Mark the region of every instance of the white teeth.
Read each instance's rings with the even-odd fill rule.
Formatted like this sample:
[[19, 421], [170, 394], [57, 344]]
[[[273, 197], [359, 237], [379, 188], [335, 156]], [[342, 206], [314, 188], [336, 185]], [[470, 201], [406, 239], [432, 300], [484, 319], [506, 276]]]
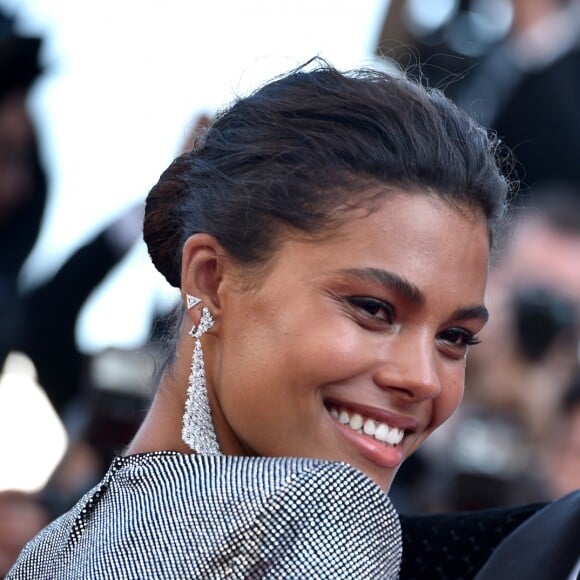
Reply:
[[373, 437], [377, 440], [394, 446], [399, 444], [402, 440], [404, 436], [404, 431], [395, 427], [391, 427], [384, 423], [379, 423], [372, 419], [364, 417], [358, 413], [351, 414], [342, 408], [339, 412], [336, 408], [331, 408], [330, 413], [333, 418], [357, 432], [362, 432], [367, 435]]
[[404, 436], [404, 432], [400, 430], [395, 428], [396, 429], [391, 429], [390, 434], [390, 438], [388, 442], [393, 445], [398, 445], [402, 440]]
[[388, 438], [390, 430], [388, 426], [386, 424], [382, 423], [377, 427], [377, 428], [374, 435], [377, 440], [384, 442], [388, 442]]
[[375, 422], [371, 419], [367, 419], [364, 423], [363, 430], [363, 432], [367, 435], [373, 436], [375, 434], [376, 428]]
[[404, 432], [396, 428], [390, 428], [387, 424], [381, 423], [377, 429], [374, 436], [380, 441], [388, 443], [391, 445], [396, 445], [400, 443], [404, 436]]
[[363, 419], [361, 415], [357, 413], [354, 413], [350, 418], [349, 424], [350, 428], [357, 431], [361, 429], [363, 425]]

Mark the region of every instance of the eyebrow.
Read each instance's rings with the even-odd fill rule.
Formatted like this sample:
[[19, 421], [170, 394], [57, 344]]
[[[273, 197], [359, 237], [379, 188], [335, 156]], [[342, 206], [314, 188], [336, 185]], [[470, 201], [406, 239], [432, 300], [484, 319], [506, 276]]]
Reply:
[[418, 287], [411, 283], [403, 277], [391, 272], [382, 269], [374, 268], [352, 268], [340, 270], [340, 274], [350, 277], [354, 277], [366, 282], [377, 283], [387, 289], [395, 292], [407, 300], [417, 305], [423, 305], [426, 300], [425, 296]]
[[[416, 286], [400, 275], [382, 269], [374, 268], [353, 268], [340, 270], [339, 273], [345, 276], [357, 278], [366, 282], [377, 283], [387, 289], [396, 293], [406, 300], [419, 306], [424, 305], [426, 301], [424, 293]], [[450, 319], [459, 321], [471, 319], [482, 319], [485, 323], [489, 318], [489, 312], [485, 306], [476, 304], [457, 309], [452, 315]]]
[[465, 320], [477, 318], [481, 319], [485, 322], [487, 322], [489, 318], [489, 313], [486, 307], [482, 305], [474, 305], [458, 309], [452, 315], [451, 319], [460, 321]]

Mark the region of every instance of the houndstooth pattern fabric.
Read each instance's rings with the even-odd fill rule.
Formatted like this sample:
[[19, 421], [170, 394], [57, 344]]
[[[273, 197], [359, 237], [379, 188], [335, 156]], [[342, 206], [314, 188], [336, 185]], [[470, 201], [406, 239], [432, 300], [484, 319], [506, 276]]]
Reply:
[[73, 509], [56, 520], [28, 544], [7, 576], [8, 580], [121, 579], [323, 578], [342, 579], [397, 578], [401, 560], [402, 545], [399, 519], [387, 495], [363, 474], [345, 464], [306, 459], [186, 455], [172, 452], [158, 452], [115, 459], [101, 483], [82, 498]]

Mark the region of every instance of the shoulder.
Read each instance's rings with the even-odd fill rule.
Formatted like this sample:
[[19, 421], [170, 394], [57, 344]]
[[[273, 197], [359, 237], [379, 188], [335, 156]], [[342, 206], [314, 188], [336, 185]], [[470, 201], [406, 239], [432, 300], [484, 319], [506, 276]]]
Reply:
[[[246, 482], [258, 482], [257, 492], [259, 497], [248, 498], [239, 487], [235, 495], [253, 503], [251, 521], [239, 520], [245, 546], [255, 546], [256, 550], [250, 558], [251, 566], [243, 569], [244, 575], [255, 577], [285, 577], [299, 575], [334, 578], [355, 577], [396, 577], [399, 569], [402, 547], [400, 527], [397, 515], [387, 495], [365, 475], [345, 464], [303, 459], [247, 458], [239, 463], [234, 461], [235, 468], [226, 468], [225, 472], [231, 475], [238, 469], [243, 469]], [[235, 487], [247, 485], [235, 477], [229, 483]], [[230, 538], [234, 545], [239, 545], [239, 535], [236, 531]], [[264, 481], [269, 481], [270, 485], [263, 487]]]
[[400, 528], [397, 516], [387, 496], [363, 474], [344, 464], [292, 458], [211, 457], [168, 453], [128, 457], [116, 460], [101, 485], [81, 501], [67, 517], [35, 540], [19, 562], [21, 571], [39, 563], [51, 571], [70, 568], [84, 571], [84, 578], [100, 578], [99, 574], [114, 570], [122, 574], [129, 566], [144, 577], [232, 576], [276, 577], [301, 573], [342, 578], [345, 572], [370, 576], [390, 577], [384, 570], [398, 571], [401, 554]]
[[[182, 456], [177, 462], [186, 461], [179, 470], [191, 465], [194, 476], [187, 480], [188, 505], [192, 506], [189, 516], [201, 524], [199, 518], [218, 517], [220, 524], [213, 527], [212, 534], [218, 544], [226, 546], [235, 554], [244, 576], [260, 577], [289, 575], [308, 570], [311, 575], [341, 578], [346, 570], [364, 577], [389, 577], [385, 570], [398, 570], [402, 548], [401, 533], [398, 517], [387, 495], [364, 474], [344, 463], [319, 461], [314, 459], [210, 456]], [[171, 498], [177, 497], [180, 493], [174, 488]]]

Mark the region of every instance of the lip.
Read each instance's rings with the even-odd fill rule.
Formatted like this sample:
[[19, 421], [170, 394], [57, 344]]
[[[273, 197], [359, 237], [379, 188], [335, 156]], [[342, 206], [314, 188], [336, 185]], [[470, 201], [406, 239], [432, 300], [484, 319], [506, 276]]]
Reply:
[[333, 418], [328, 414], [329, 419], [340, 433], [365, 459], [382, 468], [396, 469], [401, 465], [404, 459], [403, 450], [405, 439], [409, 433], [417, 430], [419, 424], [415, 419], [394, 414], [384, 410], [373, 407], [330, 399], [324, 401], [327, 412], [329, 407], [342, 408], [362, 415], [405, 431], [405, 437], [400, 445], [394, 446], [386, 445], [366, 435], [354, 431]]

